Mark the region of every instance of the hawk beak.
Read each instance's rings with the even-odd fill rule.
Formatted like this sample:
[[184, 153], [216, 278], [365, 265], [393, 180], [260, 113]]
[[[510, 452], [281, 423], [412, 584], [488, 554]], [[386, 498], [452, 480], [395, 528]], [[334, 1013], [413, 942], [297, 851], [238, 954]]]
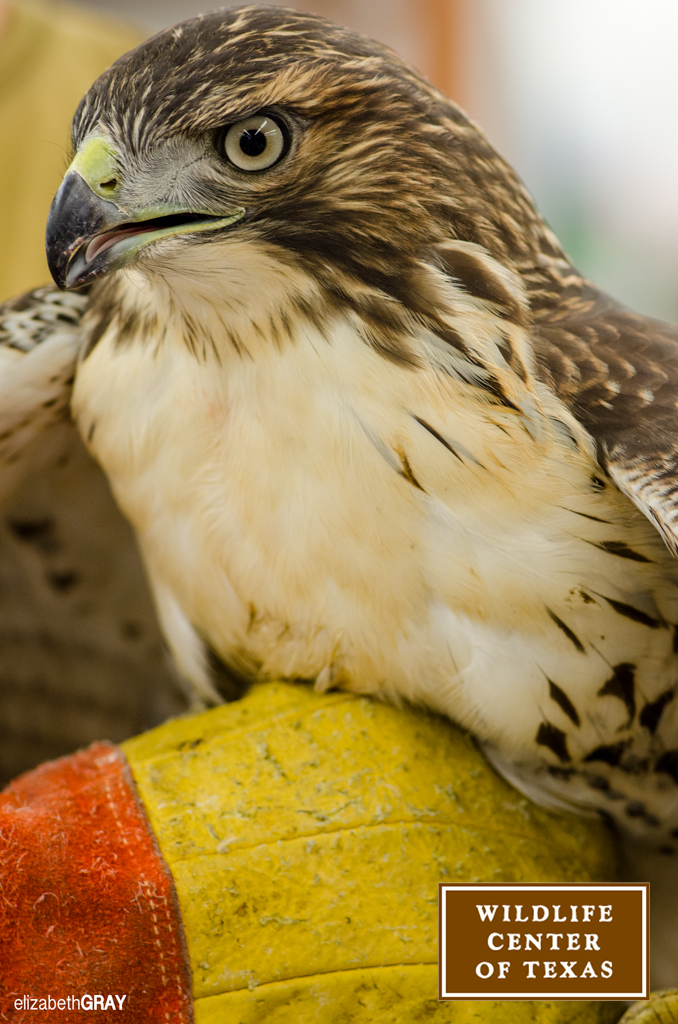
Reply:
[[85, 254], [89, 242], [101, 233], [125, 220], [123, 213], [115, 204], [95, 196], [84, 179], [76, 172], [68, 172], [53, 201], [48, 218], [46, 237], [46, 252], [49, 269], [57, 286], [62, 289], [85, 284], [113, 268], [108, 265], [105, 270], [101, 261], [86, 263]]
[[113, 147], [99, 136], [89, 139], [81, 148], [69, 168], [51, 206], [46, 229], [46, 250], [48, 265], [54, 281], [60, 289], [77, 288], [88, 284], [135, 261], [143, 248], [152, 242], [172, 235], [201, 232], [227, 226], [241, 219], [247, 211], [236, 207], [225, 216], [168, 203], [131, 209], [120, 200], [121, 184], [120, 162]]

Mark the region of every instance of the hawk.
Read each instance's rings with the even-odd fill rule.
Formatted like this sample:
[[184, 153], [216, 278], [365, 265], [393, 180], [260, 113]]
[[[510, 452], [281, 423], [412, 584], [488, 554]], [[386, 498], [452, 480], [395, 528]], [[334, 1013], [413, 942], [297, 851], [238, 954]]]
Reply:
[[678, 330], [617, 305], [575, 270], [512, 170], [462, 111], [391, 51], [322, 19], [285, 9], [252, 6], [216, 11], [162, 32], [113, 64], [86, 94], [73, 120], [74, 157], [52, 206], [46, 237], [50, 267], [59, 289], [90, 289], [80, 327], [72, 410], [84, 441], [107, 475], [139, 541], [162, 628], [180, 672], [202, 700], [217, 700], [213, 668], [222, 664], [235, 676], [296, 678], [426, 704], [471, 730], [504, 773], [541, 800], [605, 812], [630, 834], [672, 852], [678, 832]]

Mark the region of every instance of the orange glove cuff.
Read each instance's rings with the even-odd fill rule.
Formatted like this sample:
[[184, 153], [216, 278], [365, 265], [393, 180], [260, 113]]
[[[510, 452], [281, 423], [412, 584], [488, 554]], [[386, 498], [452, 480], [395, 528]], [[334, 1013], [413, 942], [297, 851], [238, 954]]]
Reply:
[[43, 765], [15, 780], [0, 796], [0, 1020], [36, 1022], [36, 1010], [68, 1010], [66, 1017], [73, 1024], [99, 1019], [91, 1010], [124, 1010], [128, 1024], [190, 1024], [193, 1020], [190, 976], [181, 919], [171, 874], [160, 852], [136, 792], [123, 753], [112, 744], [99, 742], [82, 752]]

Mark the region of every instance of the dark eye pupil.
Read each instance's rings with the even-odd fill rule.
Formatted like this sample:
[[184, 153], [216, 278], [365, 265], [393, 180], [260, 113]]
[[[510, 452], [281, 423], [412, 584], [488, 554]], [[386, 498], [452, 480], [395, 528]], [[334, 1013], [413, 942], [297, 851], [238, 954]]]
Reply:
[[258, 129], [246, 129], [240, 137], [239, 144], [241, 149], [244, 154], [250, 157], [257, 157], [263, 152], [267, 144], [266, 136]]

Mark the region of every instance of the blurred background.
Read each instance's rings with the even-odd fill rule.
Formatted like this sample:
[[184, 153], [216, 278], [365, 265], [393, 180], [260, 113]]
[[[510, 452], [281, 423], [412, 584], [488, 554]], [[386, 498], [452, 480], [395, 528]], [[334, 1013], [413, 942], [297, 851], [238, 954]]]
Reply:
[[[614, 296], [645, 313], [678, 320], [678, 126], [675, 115], [678, 92], [678, 62], [674, 53], [678, 32], [677, 0], [491, 0], [299, 0], [296, 7], [323, 15], [383, 41], [398, 50], [463, 107], [518, 170], [577, 266]], [[79, 9], [124, 22], [139, 38], [207, 9], [204, 0], [78, 0]], [[36, 214], [36, 233], [65, 163], [67, 143], [66, 127], [59, 126], [59, 141], [44, 139], [43, 158], [55, 159], [46, 147], [59, 148], [59, 165], [43, 190]], [[0, 298], [40, 281], [19, 279], [17, 269], [6, 285], [0, 280]], [[2, 73], [7, 30], [0, 35], [0, 114], [8, 81]], [[12, 213], [13, 195], [1, 192], [0, 226]], [[60, 9], [56, 0], [15, 0], [18, 6]], [[24, 224], [24, 246], [40, 247], [27, 237]], [[112, 28], [110, 48], [120, 50]]]
[[[324, 15], [389, 44], [405, 56], [466, 109], [520, 173], [577, 266], [613, 295], [643, 312], [674, 320], [678, 319], [678, 63], [678, 2], [672, 0], [496, 0], [304, 0], [292, 6]], [[94, 0], [90, 5], [154, 31], [204, 10], [206, 4], [192, 0]]]

